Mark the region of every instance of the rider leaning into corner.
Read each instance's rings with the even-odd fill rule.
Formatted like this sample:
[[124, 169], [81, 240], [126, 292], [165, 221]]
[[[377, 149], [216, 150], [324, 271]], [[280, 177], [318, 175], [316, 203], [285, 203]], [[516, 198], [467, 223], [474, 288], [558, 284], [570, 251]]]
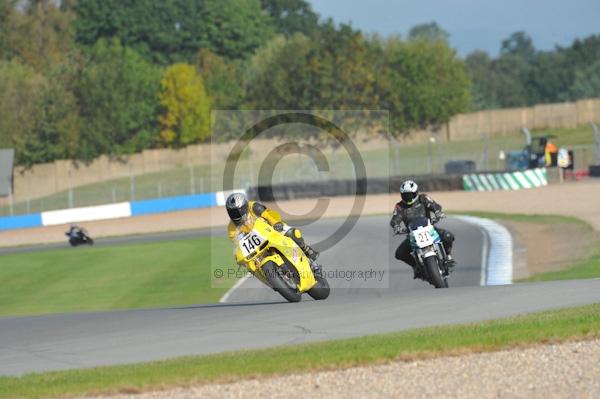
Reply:
[[[444, 217], [441, 206], [430, 198], [428, 195], [419, 193], [418, 186], [413, 180], [407, 180], [400, 186], [401, 201], [396, 204], [390, 223], [392, 228], [396, 234], [403, 234], [408, 232], [408, 224], [410, 220], [416, 217], [425, 217], [430, 219], [433, 223], [438, 221]], [[395, 253], [395, 258], [408, 264], [413, 268], [414, 274], [414, 279], [422, 277], [414, 259], [411, 253], [410, 241], [407, 237], [398, 247]], [[442, 228], [436, 227], [445, 249], [447, 256], [445, 263], [449, 271], [456, 265], [451, 255], [452, 245], [455, 238], [452, 233]]]
[[256, 219], [256, 217], [262, 217], [276, 230], [291, 238], [303, 251], [313, 264], [319, 255], [319, 253], [306, 244], [300, 230], [289, 226], [282, 221], [278, 213], [271, 210], [262, 204], [256, 201], [248, 201], [245, 195], [241, 193], [232, 193], [226, 200], [225, 206], [230, 219], [228, 230], [229, 239], [233, 240], [237, 229], [244, 225], [247, 221]]

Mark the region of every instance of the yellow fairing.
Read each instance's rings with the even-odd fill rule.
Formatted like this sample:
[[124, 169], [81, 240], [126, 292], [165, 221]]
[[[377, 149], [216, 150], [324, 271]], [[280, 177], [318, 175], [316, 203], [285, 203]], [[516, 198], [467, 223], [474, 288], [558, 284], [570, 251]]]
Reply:
[[[296, 286], [300, 292], [305, 292], [311, 289], [316, 283], [314, 275], [312, 271], [307, 257], [294, 241], [273, 229], [265, 219], [259, 217], [252, 221], [253, 225], [243, 228], [236, 232], [235, 245], [235, 257], [237, 263], [244, 266], [264, 283], [268, 284], [265, 276], [262, 272], [262, 266], [270, 260], [280, 267], [287, 263], [288, 267], [292, 267], [296, 269], [299, 277], [299, 282]], [[255, 249], [245, 257], [242, 251], [242, 238], [251, 229], [266, 240], [259, 247]]]

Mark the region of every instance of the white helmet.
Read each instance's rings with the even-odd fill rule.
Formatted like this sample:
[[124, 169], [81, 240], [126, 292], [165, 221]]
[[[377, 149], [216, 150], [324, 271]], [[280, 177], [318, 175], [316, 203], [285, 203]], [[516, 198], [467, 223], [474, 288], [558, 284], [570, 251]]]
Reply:
[[403, 182], [400, 188], [400, 191], [402, 199], [407, 205], [411, 205], [417, 200], [418, 196], [418, 185], [414, 181], [410, 180], [405, 180], [407, 181]]

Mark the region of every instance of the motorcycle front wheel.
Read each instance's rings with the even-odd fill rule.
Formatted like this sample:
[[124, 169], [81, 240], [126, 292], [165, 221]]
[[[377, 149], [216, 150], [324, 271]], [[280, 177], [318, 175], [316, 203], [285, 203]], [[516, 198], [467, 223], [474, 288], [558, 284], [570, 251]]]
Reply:
[[424, 259], [425, 267], [429, 282], [436, 288], [446, 288], [448, 287], [446, 279], [442, 277], [442, 274], [438, 262], [439, 262], [438, 258], [434, 256], [431, 256]]
[[287, 282], [281, 272], [281, 268], [271, 261], [267, 261], [263, 266], [262, 269], [265, 276], [271, 287], [281, 295], [289, 302], [299, 302], [301, 299], [301, 294], [296, 287], [292, 287], [293, 282]]
[[307, 291], [307, 292], [313, 299], [317, 300], [321, 300], [325, 299], [329, 296], [330, 292], [330, 287], [328, 281], [324, 277], [320, 276], [316, 276], [317, 282], [314, 287]]

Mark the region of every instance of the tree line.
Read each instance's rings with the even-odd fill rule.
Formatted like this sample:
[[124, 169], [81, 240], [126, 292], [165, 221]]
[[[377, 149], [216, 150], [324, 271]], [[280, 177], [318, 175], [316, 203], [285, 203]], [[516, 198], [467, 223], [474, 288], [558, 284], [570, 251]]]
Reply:
[[[392, 134], [402, 134], [414, 128], [443, 125], [455, 114], [479, 108], [520, 105], [507, 99], [516, 95], [501, 82], [511, 80], [502, 73], [516, 74], [511, 66], [505, 66], [507, 57], [520, 57], [521, 45], [510, 42], [499, 58], [493, 59], [478, 53], [461, 60], [449, 45], [447, 33], [434, 23], [415, 26], [405, 38], [368, 35], [346, 24], [336, 24], [330, 19], [322, 19], [305, 0], [63, 0], [0, 0], [0, 147], [15, 147], [18, 163], [26, 165], [68, 158], [89, 160], [103, 154], [118, 156], [150, 148], [179, 147], [208, 140], [224, 140], [229, 137], [213, 137], [210, 128], [210, 111], [216, 109], [337, 109], [390, 110]], [[574, 82], [585, 82], [585, 76], [597, 74], [584, 68], [570, 77], [569, 98], [584, 95]], [[588, 65], [585, 51], [562, 55], [582, 58], [577, 65]], [[544, 92], [538, 91], [539, 98], [527, 97], [526, 101], [552, 101]], [[484, 77], [492, 71], [499, 82], [491, 87]]]
[[502, 41], [499, 56], [492, 58], [482, 50], [473, 52], [464, 59], [473, 84], [472, 89], [473, 109], [487, 109], [511, 107], [531, 106], [536, 104], [571, 101], [592, 97], [600, 97], [600, 35], [592, 35], [586, 38], [575, 40], [570, 47], [557, 46], [551, 51], [541, 51], [536, 49], [530, 36], [522, 31], [514, 33]]

